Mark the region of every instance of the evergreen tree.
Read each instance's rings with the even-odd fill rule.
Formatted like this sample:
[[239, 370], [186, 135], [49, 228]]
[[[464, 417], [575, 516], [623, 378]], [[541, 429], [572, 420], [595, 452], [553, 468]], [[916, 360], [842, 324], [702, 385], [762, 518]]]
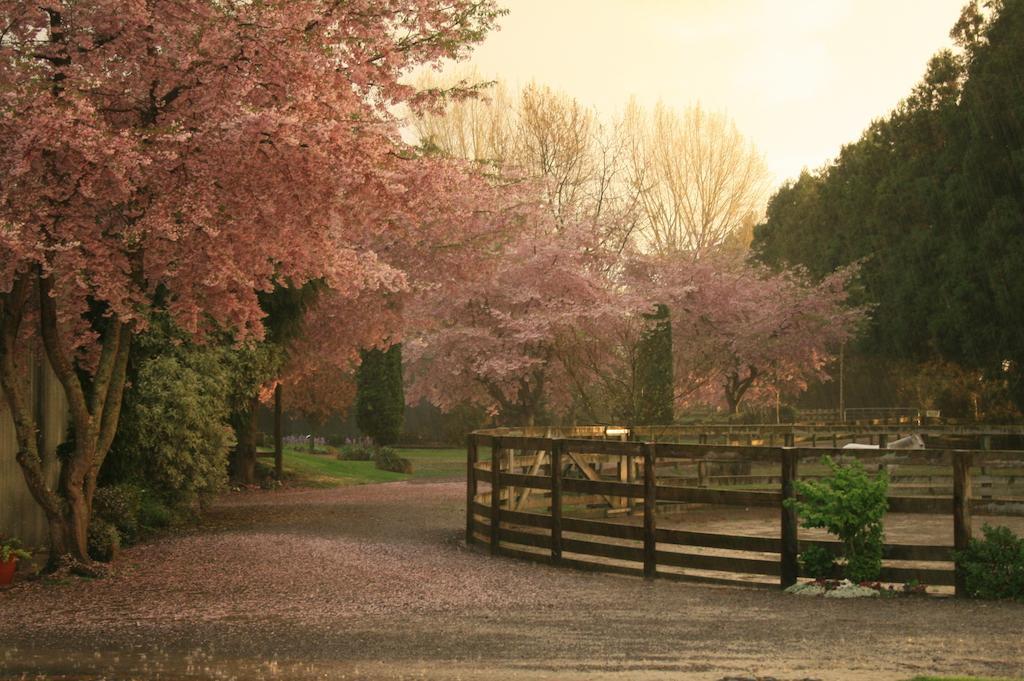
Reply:
[[397, 442], [402, 430], [404, 410], [404, 393], [402, 377], [401, 344], [395, 344], [384, 350], [374, 348], [361, 352], [362, 359], [357, 375], [356, 418], [357, 425], [361, 432], [379, 445], [388, 445]]
[[649, 325], [640, 341], [638, 352], [639, 403], [636, 411], [637, 425], [669, 424], [673, 423], [673, 361], [671, 323], [668, 307], [664, 305], [658, 305], [655, 312], [645, 315]]
[[802, 265], [819, 277], [838, 266], [860, 260], [864, 301], [875, 305], [872, 325], [852, 354], [897, 366], [948, 361], [992, 379], [991, 386], [1007, 384], [1018, 408], [1024, 408], [1024, 278], [1018, 276], [1024, 253], [1024, 95], [1020, 66], [1024, 61], [1024, 0], [994, 0], [968, 3], [952, 33], [957, 49], [941, 51], [930, 60], [924, 78], [887, 118], [873, 122], [859, 140], [846, 146], [832, 165], [783, 186], [770, 201], [765, 222], [756, 228], [753, 247], [762, 261], [773, 266]]

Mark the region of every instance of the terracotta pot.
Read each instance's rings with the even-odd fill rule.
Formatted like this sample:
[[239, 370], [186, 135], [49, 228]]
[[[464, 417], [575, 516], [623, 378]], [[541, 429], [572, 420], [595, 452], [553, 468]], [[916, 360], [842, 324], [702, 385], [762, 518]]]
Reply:
[[4, 586], [9, 584], [12, 582], [16, 567], [17, 559], [12, 557], [6, 562], [0, 562], [0, 586]]

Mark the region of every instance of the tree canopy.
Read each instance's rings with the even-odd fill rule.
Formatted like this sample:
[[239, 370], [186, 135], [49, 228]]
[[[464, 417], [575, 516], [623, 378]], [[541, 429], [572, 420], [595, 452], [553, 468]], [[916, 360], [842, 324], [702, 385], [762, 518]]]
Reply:
[[848, 144], [833, 163], [783, 186], [770, 201], [765, 222], [755, 229], [754, 247], [762, 260], [776, 267], [800, 264], [819, 277], [846, 263], [862, 262], [863, 299], [878, 307], [860, 348], [875, 358], [916, 361], [947, 360], [1008, 382], [1019, 408], [1024, 405], [1024, 320], [1020, 303], [1024, 285], [1018, 271], [1024, 252], [1024, 97], [1021, 66], [1024, 61], [1024, 1], [968, 2], [951, 33], [957, 48], [940, 52], [931, 59], [922, 80], [889, 116], [873, 122], [858, 141]]

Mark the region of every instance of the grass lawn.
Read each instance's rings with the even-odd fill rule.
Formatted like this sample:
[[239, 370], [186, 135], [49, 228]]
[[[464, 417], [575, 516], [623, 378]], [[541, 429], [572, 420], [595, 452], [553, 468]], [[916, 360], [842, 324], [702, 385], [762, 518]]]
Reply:
[[[413, 465], [413, 478], [440, 478], [465, 476], [466, 468], [466, 452], [465, 448], [445, 449], [411, 448], [398, 448], [399, 455], [412, 461]], [[481, 450], [480, 455], [481, 460], [489, 460], [489, 453]]]
[[[466, 454], [464, 449], [398, 448], [399, 455], [412, 461], [414, 471], [411, 476], [377, 469], [372, 461], [340, 461], [332, 454], [320, 453], [311, 454], [306, 447], [285, 446], [283, 463], [286, 478], [294, 484], [317, 487], [328, 487], [398, 481], [412, 479], [430, 479], [449, 478], [465, 476]], [[260, 462], [264, 467], [272, 465], [266, 457], [272, 451], [267, 448], [260, 448], [261, 457]], [[481, 458], [486, 460], [490, 455], [483, 451]]]
[[[311, 454], [305, 449], [286, 447], [284, 453], [283, 464], [286, 480], [305, 486], [320, 487], [328, 487], [398, 481], [408, 479], [407, 475], [377, 469], [372, 461], [340, 461], [332, 455], [322, 454]], [[272, 467], [272, 461], [261, 457], [261, 464]]]

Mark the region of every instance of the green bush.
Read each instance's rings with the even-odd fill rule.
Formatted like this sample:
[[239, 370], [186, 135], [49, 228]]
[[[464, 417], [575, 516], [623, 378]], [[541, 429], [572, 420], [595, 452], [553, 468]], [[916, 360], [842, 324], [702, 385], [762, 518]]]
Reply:
[[798, 558], [802, 569], [802, 573], [814, 579], [826, 579], [831, 578], [835, 567], [835, 559], [831, 551], [821, 546], [815, 545], [809, 545], [799, 554]]
[[968, 549], [956, 553], [955, 559], [958, 567], [964, 572], [967, 592], [971, 597], [985, 599], [1011, 599], [1024, 602], [1024, 539], [1014, 534], [1009, 528], [1002, 526], [993, 527], [985, 524], [983, 528], [984, 539], [971, 539]]
[[142, 498], [142, 500], [139, 508], [138, 519], [139, 526], [146, 529], [162, 529], [168, 527], [172, 524], [174, 517], [173, 510], [161, 500], [153, 496], [147, 495]]
[[412, 474], [413, 470], [412, 462], [408, 459], [400, 457], [395, 450], [387, 447], [380, 447], [374, 455], [374, 461], [376, 468], [388, 471], [407, 474]]
[[368, 461], [373, 459], [377, 451], [377, 447], [367, 440], [351, 442], [345, 444], [341, 447], [337, 457], [340, 460], [357, 461]]
[[858, 461], [841, 467], [826, 456], [823, 461], [830, 469], [831, 475], [818, 481], [797, 481], [795, 485], [798, 498], [786, 500], [787, 507], [796, 509], [801, 519], [801, 526], [807, 528], [822, 528], [839, 538], [844, 547], [844, 558], [842, 562], [845, 577], [856, 583], [876, 580], [880, 574], [884, 537], [882, 521], [887, 510], [888, 477], [883, 471], [873, 480]]
[[125, 482], [142, 481], [144, 486], [172, 506], [190, 507], [203, 502], [226, 486], [228, 453], [234, 442], [233, 432], [228, 423], [228, 404], [229, 380], [217, 348], [187, 348], [150, 357], [141, 363], [128, 393], [119, 431], [110, 456], [113, 470], [108, 472], [107, 482]]
[[93, 499], [93, 515], [115, 526], [120, 534], [123, 545], [131, 545], [139, 539], [140, 528], [139, 521], [139, 513], [142, 502], [143, 490], [136, 485], [125, 483], [98, 488]]
[[89, 554], [92, 559], [102, 562], [110, 562], [114, 560], [120, 547], [120, 535], [117, 528], [111, 523], [94, 515], [89, 524], [87, 541]]

